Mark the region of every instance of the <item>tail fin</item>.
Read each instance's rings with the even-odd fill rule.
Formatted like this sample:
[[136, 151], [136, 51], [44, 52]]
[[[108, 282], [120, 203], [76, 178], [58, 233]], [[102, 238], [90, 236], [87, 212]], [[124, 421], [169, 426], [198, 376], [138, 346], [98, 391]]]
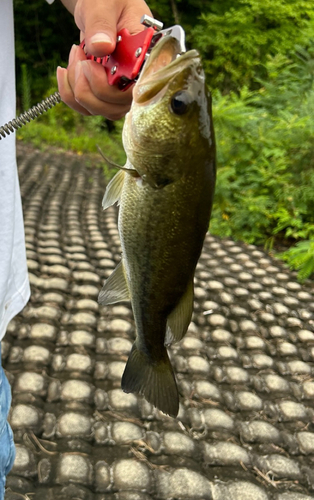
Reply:
[[129, 393], [131, 392], [141, 394], [151, 403], [163, 412], [173, 417], [177, 416], [179, 408], [179, 400], [177, 387], [172, 367], [165, 348], [165, 355], [161, 361], [156, 362], [152, 362], [145, 352], [139, 350], [134, 343], [123, 374], [121, 385], [124, 392]]

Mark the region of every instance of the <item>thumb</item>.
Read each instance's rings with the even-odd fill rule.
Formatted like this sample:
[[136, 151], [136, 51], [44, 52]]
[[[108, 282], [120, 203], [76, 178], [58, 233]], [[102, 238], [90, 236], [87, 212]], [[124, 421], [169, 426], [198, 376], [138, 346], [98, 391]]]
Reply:
[[114, 51], [116, 44], [117, 23], [120, 16], [119, 5], [122, 3], [115, 0], [93, 0], [92, 2], [87, 0], [78, 0], [75, 8], [74, 15], [75, 21], [78, 27], [85, 35], [85, 40], [86, 52], [99, 57], [110, 54]]

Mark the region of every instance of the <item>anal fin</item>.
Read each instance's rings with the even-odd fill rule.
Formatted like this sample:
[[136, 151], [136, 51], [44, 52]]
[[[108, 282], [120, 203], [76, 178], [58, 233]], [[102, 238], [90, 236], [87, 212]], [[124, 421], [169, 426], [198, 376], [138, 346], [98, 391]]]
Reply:
[[99, 294], [98, 301], [100, 305], [104, 305], [113, 304], [118, 302], [130, 300], [129, 292], [126, 278], [124, 268], [123, 259], [118, 265], [113, 272], [105, 282], [103, 288]]
[[189, 283], [186, 290], [175, 309], [171, 312], [167, 319], [167, 330], [165, 338], [165, 346], [179, 341], [184, 337], [190, 323], [193, 311], [193, 304], [194, 292], [193, 277]]

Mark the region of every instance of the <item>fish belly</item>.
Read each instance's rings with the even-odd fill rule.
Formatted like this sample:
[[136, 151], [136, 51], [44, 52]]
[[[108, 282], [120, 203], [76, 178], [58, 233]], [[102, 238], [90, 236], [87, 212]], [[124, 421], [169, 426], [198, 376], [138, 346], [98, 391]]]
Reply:
[[166, 319], [186, 290], [189, 282], [193, 277], [209, 222], [210, 206], [204, 211], [204, 204], [201, 200], [203, 185], [198, 189], [191, 183], [177, 182], [160, 189], [155, 189], [127, 175], [121, 198], [119, 218], [119, 229], [124, 260], [138, 336], [145, 342], [151, 342], [149, 337], [153, 336], [153, 342], [164, 345]]

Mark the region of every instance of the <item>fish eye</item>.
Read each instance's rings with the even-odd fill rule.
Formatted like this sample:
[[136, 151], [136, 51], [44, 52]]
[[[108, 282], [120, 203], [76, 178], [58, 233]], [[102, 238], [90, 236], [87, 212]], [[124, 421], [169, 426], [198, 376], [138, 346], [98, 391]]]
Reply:
[[178, 115], [182, 115], [186, 113], [188, 111], [190, 100], [188, 93], [183, 91], [179, 91], [173, 95], [170, 102], [171, 108], [174, 113]]

